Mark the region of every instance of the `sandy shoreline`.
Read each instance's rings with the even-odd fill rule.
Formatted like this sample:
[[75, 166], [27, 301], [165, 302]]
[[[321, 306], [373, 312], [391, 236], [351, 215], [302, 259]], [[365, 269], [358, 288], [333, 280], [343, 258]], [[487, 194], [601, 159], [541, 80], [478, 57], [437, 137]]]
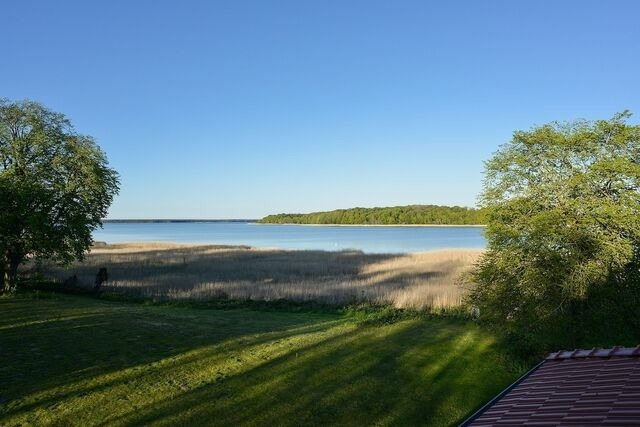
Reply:
[[186, 249], [197, 248], [203, 248], [219, 250], [237, 250], [259, 252], [275, 252], [296, 254], [301, 252], [314, 253], [335, 254], [352, 252], [359, 252], [361, 256], [406, 256], [432, 254], [441, 252], [446, 253], [484, 252], [487, 248], [444, 247], [411, 252], [365, 252], [356, 248], [348, 248], [340, 250], [312, 249], [286, 249], [277, 247], [257, 246], [233, 244], [194, 242], [145, 241], [110, 242], [100, 241], [96, 241], [90, 249], [89, 253], [108, 252], [113, 252], [119, 250], [123, 250], [135, 252], [142, 252], [154, 250]]

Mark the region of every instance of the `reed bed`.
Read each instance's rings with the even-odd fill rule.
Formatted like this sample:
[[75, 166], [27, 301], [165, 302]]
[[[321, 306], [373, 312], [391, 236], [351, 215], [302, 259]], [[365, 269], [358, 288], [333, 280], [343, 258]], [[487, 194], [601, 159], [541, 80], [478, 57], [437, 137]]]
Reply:
[[204, 300], [218, 298], [269, 300], [315, 301], [335, 305], [363, 302], [389, 304], [399, 308], [428, 309], [446, 309], [460, 305], [465, 292], [457, 283], [458, 276], [468, 271], [481, 254], [481, 250], [457, 249], [408, 254], [364, 254], [359, 251], [326, 252], [322, 251], [290, 251], [271, 249], [259, 249], [241, 246], [183, 245], [160, 243], [132, 243], [94, 247], [83, 262], [64, 268], [51, 265], [43, 265], [44, 275], [62, 282], [75, 275], [78, 284], [89, 287], [93, 285], [98, 268], [106, 267], [110, 278], [103, 286], [104, 290], [137, 296], [182, 299]]

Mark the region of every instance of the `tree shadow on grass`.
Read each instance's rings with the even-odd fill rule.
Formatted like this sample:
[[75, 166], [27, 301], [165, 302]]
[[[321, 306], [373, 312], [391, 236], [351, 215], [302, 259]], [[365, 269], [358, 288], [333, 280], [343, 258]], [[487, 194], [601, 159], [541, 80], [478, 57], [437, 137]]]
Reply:
[[[126, 376], [110, 375], [132, 368], [150, 366], [163, 360], [181, 356], [195, 349], [206, 347], [224, 346], [224, 352], [232, 352], [249, 345], [257, 345], [263, 342], [283, 339], [296, 334], [313, 332], [325, 328], [327, 323], [335, 323], [335, 316], [286, 313], [253, 312], [249, 315], [243, 310], [191, 310], [112, 303], [85, 298], [62, 296], [46, 300], [12, 299], [0, 300], [0, 311], [4, 312], [0, 327], [0, 413], [13, 401], [29, 395], [42, 395], [28, 405], [18, 405], [15, 410], [22, 411], [63, 399], [68, 396], [95, 392], [125, 380], [129, 381], [144, 372], [129, 372]], [[100, 377], [107, 377], [102, 381], [89, 381]], [[183, 357], [182, 363], [188, 363], [188, 358]]]
[[415, 320], [384, 327], [359, 327], [287, 354], [221, 382], [206, 385], [106, 421], [118, 424], [251, 425], [444, 425], [453, 423], [508, 384], [516, 374], [497, 367], [496, 352], [492, 340], [476, 329], [466, 330], [469, 325]]
[[[0, 305], [22, 319], [22, 324], [0, 322], [9, 329], [0, 329], [4, 365], [0, 369], [0, 388], [11, 400], [0, 405], [0, 423], [43, 423], [43, 418], [52, 423], [74, 422], [86, 425], [104, 424], [263, 425], [445, 425], [454, 423], [512, 381], [520, 373], [505, 369], [491, 336], [470, 323], [455, 320], [415, 319], [382, 326], [359, 326], [339, 316], [308, 313], [200, 310], [119, 304], [66, 296], [42, 301], [3, 300]], [[32, 319], [41, 323], [29, 322], [29, 309], [35, 305], [39, 314]]]

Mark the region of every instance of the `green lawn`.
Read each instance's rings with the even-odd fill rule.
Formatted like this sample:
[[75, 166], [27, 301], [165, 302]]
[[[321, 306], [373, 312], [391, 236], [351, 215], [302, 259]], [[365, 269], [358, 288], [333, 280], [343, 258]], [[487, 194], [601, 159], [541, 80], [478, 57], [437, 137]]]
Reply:
[[98, 424], [217, 425], [449, 425], [461, 421], [468, 413], [505, 387], [523, 372], [498, 351], [492, 335], [469, 322], [447, 319], [412, 319], [386, 325], [365, 325], [344, 314], [207, 309], [153, 306], [106, 301], [77, 296], [45, 294], [44, 299], [26, 295], [0, 298], [0, 425], [72, 424], [85, 426]]

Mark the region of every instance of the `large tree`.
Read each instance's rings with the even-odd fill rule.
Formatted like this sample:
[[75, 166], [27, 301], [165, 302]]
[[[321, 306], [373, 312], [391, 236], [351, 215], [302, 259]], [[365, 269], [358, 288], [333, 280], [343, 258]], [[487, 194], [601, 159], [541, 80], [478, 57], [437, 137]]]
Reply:
[[[472, 304], [479, 308], [481, 317], [506, 325], [517, 325], [524, 329], [532, 329], [549, 322], [567, 329], [593, 295], [618, 296], [622, 304], [629, 304], [627, 314], [638, 318], [638, 253], [640, 241], [640, 126], [627, 124], [630, 113], [623, 112], [608, 120], [547, 124], [528, 131], [516, 131], [511, 141], [500, 148], [486, 164], [484, 188], [480, 204], [486, 209], [488, 249], [473, 274], [475, 285], [470, 298]], [[611, 316], [625, 308], [607, 307]]]
[[108, 164], [106, 157], [91, 137], [76, 133], [69, 121], [64, 115], [52, 111], [33, 101], [12, 102], [0, 98], [0, 291], [12, 291], [16, 285], [18, 267], [29, 257], [42, 257], [63, 263], [81, 258], [92, 243], [92, 231], [99, 226], [119, 188], [118, 175]]

